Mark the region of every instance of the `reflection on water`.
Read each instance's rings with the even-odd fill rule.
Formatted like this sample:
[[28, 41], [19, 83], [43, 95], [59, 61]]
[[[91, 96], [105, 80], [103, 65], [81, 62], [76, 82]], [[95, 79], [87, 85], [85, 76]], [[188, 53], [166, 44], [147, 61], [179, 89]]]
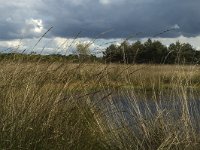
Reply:
[[169, 123], [178, 124], [179, 120], [183, 122], [184, 119], [191, 124], [193, 128], [196, 132], [200, 132], [200, 97], [197, 93], [195, 96], [191, 94], [190, 96], [181, 95], [169, 93], [161, 94], [155, 95], [157, 94], [139, 96], [132, 91], [121, 91], [119, 92], [106, 91], [96, 94], [91, 97], [91, 104], [93, 109], [97, 115], [97, 118], [100, 118], [101, 122], [105, 126], [110, 130], [114, 130], [126, 127], [132, 128], [136, 131], [141, 129], [141, 122], [152, 122], [161, 117], [165, 122]]

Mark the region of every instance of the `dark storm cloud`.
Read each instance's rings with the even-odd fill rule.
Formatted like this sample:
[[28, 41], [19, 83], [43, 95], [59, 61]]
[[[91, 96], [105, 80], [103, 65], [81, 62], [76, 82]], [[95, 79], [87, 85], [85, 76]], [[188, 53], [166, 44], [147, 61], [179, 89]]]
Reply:
[[[180, 29], [163, 34], [162, 37], [175, 37], [181, 35], [189, 37], [200, 35], [200, 1], [198, 0], [19, 0], [18, 3], [13, 1], [7, 2], [3, 0], [0, 0], [0, 18], [1, 16], [0, 25], [0, 39], [8, 39], [17, 38], [26, 25], [26, 20], [33, 18], [34, 19], [42, 19], [45, 30], [51, 26], [55, 26], [51, 32], [50, 36], [67, 37], [72, 37], [82, 30], [81, 37], [94, 37], [105, 31], [112, 29], [112, 31], [101, 36], [104, 38], [117, 38], [126, 37], [130, 35], [134, 35], [135, 33], [142, 32], [138, 37], [146, 37], [155, 35], [155, 34], [174, 27], [180, 27]], [[36, 35], [31, 32], [24, 35], [30, 38]]]

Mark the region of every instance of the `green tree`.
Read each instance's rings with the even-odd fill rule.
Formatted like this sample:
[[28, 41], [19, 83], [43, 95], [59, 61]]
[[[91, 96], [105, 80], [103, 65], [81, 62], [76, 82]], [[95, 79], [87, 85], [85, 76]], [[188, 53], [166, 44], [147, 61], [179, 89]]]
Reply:
[[139, 41], [136, 42], [131, 45], [126, 41], [122, 42], [120, 46], [117, 46], [113, 44], [109, 46], [103, 54], [103, 57], [106, 62], [128, 63], [150, 63], [161, 64], [166, 63], [170, 64], [179, 63], [185, 62], [183, 63], [200, 63], [200, 52], [194, 49], [190, 44], [186, 43], [181, 44], [180, 42], [172, 43], [168, 48], [159, 41], [153, 41], [149, 39], [143, 44]]
[[141, 59], [140, 55], [141, 53], [144, 49], [144, 45], [139, 41], [136, 42], [131, 45], [132, 55], [132, 57], [130, 59], [132, 58], [132, 62], [135, 63], [140, 63]]
[[117, 46], [113, 44], [111, 45], [110, 46], [106, 48], [105, 52], [103, 52], [103, 57], [104, 61], [109, 62], [122, 62], [123, 60], [123, 53], [121, 49]]
[[89, 44], [85, 44], [81, 43], [77, 45], [76, 48], [76, 53], [79, 57], [80, 58], [84, 58], [84, 59], [90, 56], [91, 53], [89, 48]]
[[167, 47], [163, 45], [160, 41], [153, 41], [150, 39], [149, 39], [144, 43], [144, 47], [143, 49], [139, 54], [140, 61], [144, 62], [145, 63], [163, 63], [165, 56], [167, 53]]
[[178, 42], [170, 44], [169, 49], [168, 47], [168, 52], [170, 53], [169, 57], [168, 62], [170, 61], [172, 63], [195, 63], [198, 59], [198, 55], [197, 57], [198, 52], [199, 51], [197, 51], [188, 43], [180, 43], [178, 40]]

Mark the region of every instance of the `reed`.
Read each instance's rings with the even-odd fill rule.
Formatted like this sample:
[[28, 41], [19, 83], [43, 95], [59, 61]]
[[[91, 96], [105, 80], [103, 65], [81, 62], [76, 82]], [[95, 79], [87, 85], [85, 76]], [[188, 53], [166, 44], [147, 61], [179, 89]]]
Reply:
[[0, 61], [0, 68], [0, 149], [151, 149], [197, 149], [200, 145], [199, 133], [200, 129], [200, 102], [200, 67], [197, 65], [119, 65], [115, 64], [83, 63], [78, 64], [57, 62], [53, 63], [31, 62], [24, 63], [20, 62], [4, 61]]

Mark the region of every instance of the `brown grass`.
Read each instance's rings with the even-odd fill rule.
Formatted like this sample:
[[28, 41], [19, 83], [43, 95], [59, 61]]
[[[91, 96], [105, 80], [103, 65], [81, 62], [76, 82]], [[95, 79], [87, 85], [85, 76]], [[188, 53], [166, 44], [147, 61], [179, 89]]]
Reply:
[[[191, 66], [167, 65], [122, 65], [110, 64], [108, 65], [98, 64], [42, 63], [22, 63], [8, 62], [2, 61], [0, 65], [0, 149], [195, 149], [200, 145], [199, 133], [195, 131], [199, 124], [194, 127], [189, 111], [191, 106], [187, 104], [190, 99], [199, 99], [200, 79], [200, 67], [196, 65]], [[176, 120], [171, 116], [171, 111], [176, 111], [176, 109], [167, 110], [156, 107], [157, 114], [152, 118], [146, 118], [139, 108], [139, 102], [143, 101], [146, 103], [150, 100], [154, 101], [153, 105], [157, 106], [165, 95], [168, 101], [175, 102], [174, 99], [178, 99], [181, 105], [181, 116]], [[120, 96], [125, 97], [129, 101], [130, 111], [123, 110], [115, 103], [113, 99]], [[124, 112], [137, 121], [133, 126], [136, 130], [128, 123]], [[196, 119], [197, 123], [200, 119], [198, 114]], [[198, 107], [193, 108], [198, 110]]]

